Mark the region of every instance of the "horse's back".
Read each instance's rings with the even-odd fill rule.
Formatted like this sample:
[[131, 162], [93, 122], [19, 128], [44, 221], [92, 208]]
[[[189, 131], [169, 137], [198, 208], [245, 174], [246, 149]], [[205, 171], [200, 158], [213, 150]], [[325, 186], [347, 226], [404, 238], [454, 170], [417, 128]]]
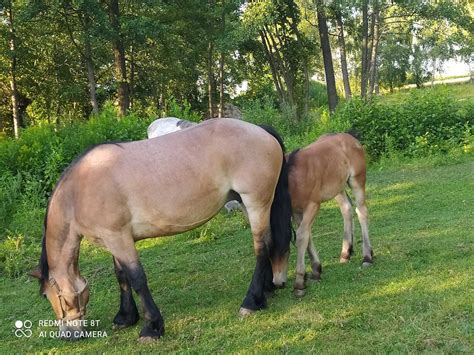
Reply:
[[293, 162], [293, 166], [290, 171], [290, 190], [297, 206], [302, 209], [305, 204], [309, 202], [309, 196], [312, 196], [312, 200], [319, 201], [326, 201], [332, 199], [343, 190], [350, 177], [365, 173], [365, 164], [364, 151], [359, 141], [349, 134], [345, 133], [339, 133], [321, 136], [317, 141], [302, 149], [292, 158]]

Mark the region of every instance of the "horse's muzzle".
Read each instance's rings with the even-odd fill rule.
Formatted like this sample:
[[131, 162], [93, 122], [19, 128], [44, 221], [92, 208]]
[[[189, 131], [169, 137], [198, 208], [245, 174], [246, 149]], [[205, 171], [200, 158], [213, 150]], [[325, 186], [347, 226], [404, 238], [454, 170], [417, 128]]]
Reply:
[[74, 341], [79, 340], [83, 337], [82, 333], [83, 335], [84, 327], [80, 326], [60, 325], [59, 330], [59, 337], [64, 340]]

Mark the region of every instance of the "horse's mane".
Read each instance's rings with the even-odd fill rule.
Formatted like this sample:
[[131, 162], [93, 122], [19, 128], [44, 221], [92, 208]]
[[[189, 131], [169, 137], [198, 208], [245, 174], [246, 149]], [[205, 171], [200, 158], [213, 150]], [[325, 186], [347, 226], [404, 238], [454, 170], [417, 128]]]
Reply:
[[39, 263], [39, 269], [41, 274], [39, 279], [40, 285], [40, 293], [42, 293], [44, 288], [45, 281], [49, 281], [49, 268], [47, 256], [46, 244], [46, 240], [47, 222], [50, 204], [55, 192], [59, 186], [62, 181], [68, 176], [74, 166], [85, 156], [91, 151], [97, 147], [103, 145], [112, 144], [117, 146], [123, 149], [119, 142], [107, 142], [105, 143], [97, 144], [92, 146], [87, 149], [73, 160], [69, 166], [64, 170], [54, 188], [48, 200], [46, 211], [44, 219], [43, 228], [42, 249], [40, 258]]
[[295, 164], [295, 159], [297, 154], [300, 150], [302, 148], [297, 148], [296, 150], [292, 151], [289, 155], [287, 160], [288, 170], [291, 170], [292, 168]]

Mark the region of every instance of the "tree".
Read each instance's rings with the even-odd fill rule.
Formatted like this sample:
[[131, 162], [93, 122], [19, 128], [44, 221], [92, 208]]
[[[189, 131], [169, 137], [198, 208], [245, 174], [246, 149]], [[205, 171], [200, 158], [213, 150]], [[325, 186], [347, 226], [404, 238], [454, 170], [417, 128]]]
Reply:
[[6, 4], [4, 10], [6, 17], [6, 21], [8, 25], [9, 38], [10, 60], [10, 68], [9, 73], [10, 75], [9, 82], [10, 80], [12, 115], [13, 120], [14, 134], [17, 139], [19, 136], [19, 130], [22, 124], [21, 119], [19, 107], [19, 96], [17, 86], [17, 41], [15, 29], [14, 14], [13, 2], [10, 0]]
[[126, 115], [128, 109], [130, 104], [128, 80], [127, 82], [126, 63], [123, 36], [121, 28], [120, 15], [120, 9], [118, 0], [103, 0], [106, 4], [106, 8], [108, 12], [112, 33], [112, 46], [114, 55], [115, 75], [115, 79], [118, 86], [117, 91], [119, 106], [119, 115], [122, 116]]
[[347, 61], [346, 46], [344, 30], [344, 25], [342, 11], [340, 7], [335, 7], [337, 8], [333, 9], [338, 29], [338, 41], [340, 54], [341, 70], [345, 95], [346, 100], [347, 99], [351, 98], [352, 94], [350, 84], [348, 68]]
[[318, 26], [320, 38], [321, 48], [323, 57], [325, 73], [327, 91], [329, 108], [331, 112], [334, 112], [338, 103], [338, 98], [336, 88], [332, 58], [327, 25], [324, 6], [322, 0], [317, 0], [317, 8]]

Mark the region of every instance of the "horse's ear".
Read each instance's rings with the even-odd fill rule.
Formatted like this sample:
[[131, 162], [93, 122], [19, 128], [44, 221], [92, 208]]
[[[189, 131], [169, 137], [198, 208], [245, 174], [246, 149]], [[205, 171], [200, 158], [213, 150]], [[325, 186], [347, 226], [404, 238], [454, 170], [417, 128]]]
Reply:
[[33, 270], [29, 271], [27, 274], [32, 277], [34, 277], [40, 279], [42, 276], [40, 269], [38, 267]]

